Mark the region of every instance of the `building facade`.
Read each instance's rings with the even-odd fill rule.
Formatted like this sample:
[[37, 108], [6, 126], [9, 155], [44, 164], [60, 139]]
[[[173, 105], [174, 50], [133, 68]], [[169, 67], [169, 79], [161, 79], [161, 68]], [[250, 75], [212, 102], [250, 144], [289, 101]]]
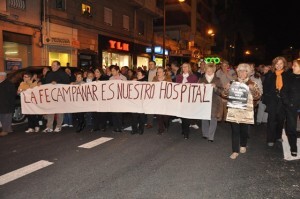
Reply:
[[33, 65], [41, 65], [41, 59], [40, 59], [42, 51], [41, 38], [41, 13], [40, 15], [41, 6], [40, 1], [34, 2], [35, 1], [15, 0], [0, 0], [0, 71], [5, 71], [9, 72], [21, 68]]

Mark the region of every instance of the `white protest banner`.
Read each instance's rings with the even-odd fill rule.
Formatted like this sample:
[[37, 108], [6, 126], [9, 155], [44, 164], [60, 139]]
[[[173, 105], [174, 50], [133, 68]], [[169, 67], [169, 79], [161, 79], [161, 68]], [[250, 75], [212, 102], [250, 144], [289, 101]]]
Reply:
[[121, 81], [116, 80], [112, 81], [100, 81], [76, 85], [48, 84], [29, 89], [21, 93], [22, 114], [45, 114], [64, 113], [87, 112], [131, 112], [153, 114], [172, 115], [185, 118], [198, 119], [205, 119], [210, 120], [211, 116], [212, 86], [209, 84], [181, 84], [169, 82], [150, 82], [128, 81]]
[[229, 91], [227, 107], [229, 107], [241, 109], [247, 109], [247, 104], [248, 98], [249, 88], [246, 84], [235, 81], [231, 83]]

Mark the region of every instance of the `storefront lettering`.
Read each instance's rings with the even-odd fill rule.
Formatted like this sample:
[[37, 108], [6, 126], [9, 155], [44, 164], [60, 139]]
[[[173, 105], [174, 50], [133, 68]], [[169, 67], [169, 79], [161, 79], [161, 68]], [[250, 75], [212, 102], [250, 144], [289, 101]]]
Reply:
[[129, 51], [129, 45], [128, 43], [124, 43], [112, 40], [109, 40], [110, 48], [113, 49], [121, 50], [125, 51]]

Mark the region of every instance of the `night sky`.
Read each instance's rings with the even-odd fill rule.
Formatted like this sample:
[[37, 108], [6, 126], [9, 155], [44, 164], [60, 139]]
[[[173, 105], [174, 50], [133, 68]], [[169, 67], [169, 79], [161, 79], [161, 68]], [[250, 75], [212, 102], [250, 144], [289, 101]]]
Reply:
[[266, 44], [267, 53], [268, 57], [275, 57], [281, 54], [282, 50], [292, 46], [295, 50], [300, 48], [300, 10], [297, 1], [299, 4], [299, 0], [277, 0], [279, 1], [271, 0], [242, 0], [241, 3], [242, 9], [245, 17], [250, 19], [253, 23], [253, 44]]

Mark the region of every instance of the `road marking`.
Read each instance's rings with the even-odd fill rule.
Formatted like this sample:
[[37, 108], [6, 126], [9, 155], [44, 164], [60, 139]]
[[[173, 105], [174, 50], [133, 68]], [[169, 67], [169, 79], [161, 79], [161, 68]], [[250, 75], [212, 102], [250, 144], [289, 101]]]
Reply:
[[39, 161], [34, 163], [16, 170], [8, 173], [1, 176], [0, 177], [0, 185], [3, 185], [7, 183], [22, 177], [29, 174], [46, 167], [52, 165], [53, 163], [54, 162], [44, 161], [46, 160], [41, 160]]
[[[288, 141], [288, 139], [286, 135], [285, 130], [283, 130], [282, 139], [283, 139], [282, 146], [283, 147], [284, 159], [289, 161], [291, 160], [295, 160], [300, 159], [300, 155], [299, 152], [298, 152], [297, 156], [295, 157], [291, 156], [290, 147]], [[298, 137], [297, 141], [297, 145], [298, 151], [299, 151], [300, 147], [300, 140]]]
[[77, 147], [89, 149], [101, 144], [102, 144], [113, 139], [114, 138], [102, 137], [100, 138], [95, 140], [79, 146]]

